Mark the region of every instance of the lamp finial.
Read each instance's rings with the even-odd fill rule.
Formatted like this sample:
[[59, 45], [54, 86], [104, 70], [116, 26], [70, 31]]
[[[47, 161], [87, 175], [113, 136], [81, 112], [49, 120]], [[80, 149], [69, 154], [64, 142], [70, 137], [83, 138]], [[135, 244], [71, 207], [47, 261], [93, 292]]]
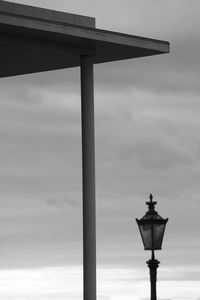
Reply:
[[153, 201], [153, 196], [151, 193], [149, 197], [150, 201], [146, 202], [147, 206], [148, 204], [149, 209], [149, 213], [155, 213], [155, 209], [154, 211], [155, 205], [158, 203], [155, 201]]

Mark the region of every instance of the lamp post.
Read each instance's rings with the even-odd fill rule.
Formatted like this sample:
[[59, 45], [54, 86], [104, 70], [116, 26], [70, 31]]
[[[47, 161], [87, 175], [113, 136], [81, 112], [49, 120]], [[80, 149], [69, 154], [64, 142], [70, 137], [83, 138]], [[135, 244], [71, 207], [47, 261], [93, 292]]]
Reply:
[[150, 270], [151, 295], [151, 300], [157, 300], [156, 287], [157, 273], [157, 269], [159, 265], [159, 261], [155, 259], [155, 256], [154, 251], [157, 250], [161, 250], [163, 238], [165, 230], [166, 222], [167, 224], [168, 219], [163, 219], [155, 210], [155, 204], [156, 206], [157, 202], [153, 201], [153, 198], [152, 193], [149, 197], [150, 201], [145, 203], [148, 205], [148, 210], [146, 213], [140, 220], [136, 219], [142, 239], [144, 245], [144, 249], [147, 250], [151, 250], [152, 252], [151, 259], [147, 261], [147, 264]]

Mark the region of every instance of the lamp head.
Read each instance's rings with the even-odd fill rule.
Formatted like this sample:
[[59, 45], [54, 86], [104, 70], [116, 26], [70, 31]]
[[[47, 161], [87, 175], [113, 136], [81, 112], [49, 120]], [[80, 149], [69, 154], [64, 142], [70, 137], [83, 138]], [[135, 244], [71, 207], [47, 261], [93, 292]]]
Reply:
[[163, 219], [155, 210], [155, 204], [156, 206], [157, 202], [153, 201], [153, 198], [152, 193], [149, 198], [151, 200], [145, 203], [148, 205], [148, 210], [144, 216], [140, 219], [136, 219], [140, 232], [144, 246], [145, 251], [146, 250], [161, 250], [166, 224], [168, 220], [168, 217], [167, 219]]

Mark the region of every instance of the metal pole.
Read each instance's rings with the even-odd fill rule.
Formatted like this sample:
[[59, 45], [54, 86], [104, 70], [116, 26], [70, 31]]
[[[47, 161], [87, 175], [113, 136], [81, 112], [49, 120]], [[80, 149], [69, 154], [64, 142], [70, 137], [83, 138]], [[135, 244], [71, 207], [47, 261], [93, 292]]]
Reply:
[[82, 171], [83, 193], [83, 286], [84, 300], [96, 300], [96, 219], [95, 196], [95, 144], [94, 121], [94, 90], [93, 67], [93, 56], [81, 56], [81, 92], [82, 126]]
[[147, 261], [148, 266], [150, 270], [150, 275], [151, 291], [151, 300], [157, 300], [156, 284], [157, 278], [157, 269], [159, 265], [160, 262], [159, 261], [155, 259], [154, 252], [153, 250], [152, 252], [152, 256], [151, 260]]

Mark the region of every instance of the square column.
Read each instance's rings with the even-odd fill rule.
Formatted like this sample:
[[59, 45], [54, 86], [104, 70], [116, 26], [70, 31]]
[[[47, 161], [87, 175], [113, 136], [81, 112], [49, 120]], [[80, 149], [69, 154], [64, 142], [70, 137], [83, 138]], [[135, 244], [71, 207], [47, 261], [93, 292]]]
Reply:
[[82, 172], [83, 194], [83, 278], [84, 300], [96, 300], [96, 216], [95, 193], [95, 140], [94, 117], [94, 89], [93, 66], [93, 56], [81, 56], [81, 103], [82, 125]]

